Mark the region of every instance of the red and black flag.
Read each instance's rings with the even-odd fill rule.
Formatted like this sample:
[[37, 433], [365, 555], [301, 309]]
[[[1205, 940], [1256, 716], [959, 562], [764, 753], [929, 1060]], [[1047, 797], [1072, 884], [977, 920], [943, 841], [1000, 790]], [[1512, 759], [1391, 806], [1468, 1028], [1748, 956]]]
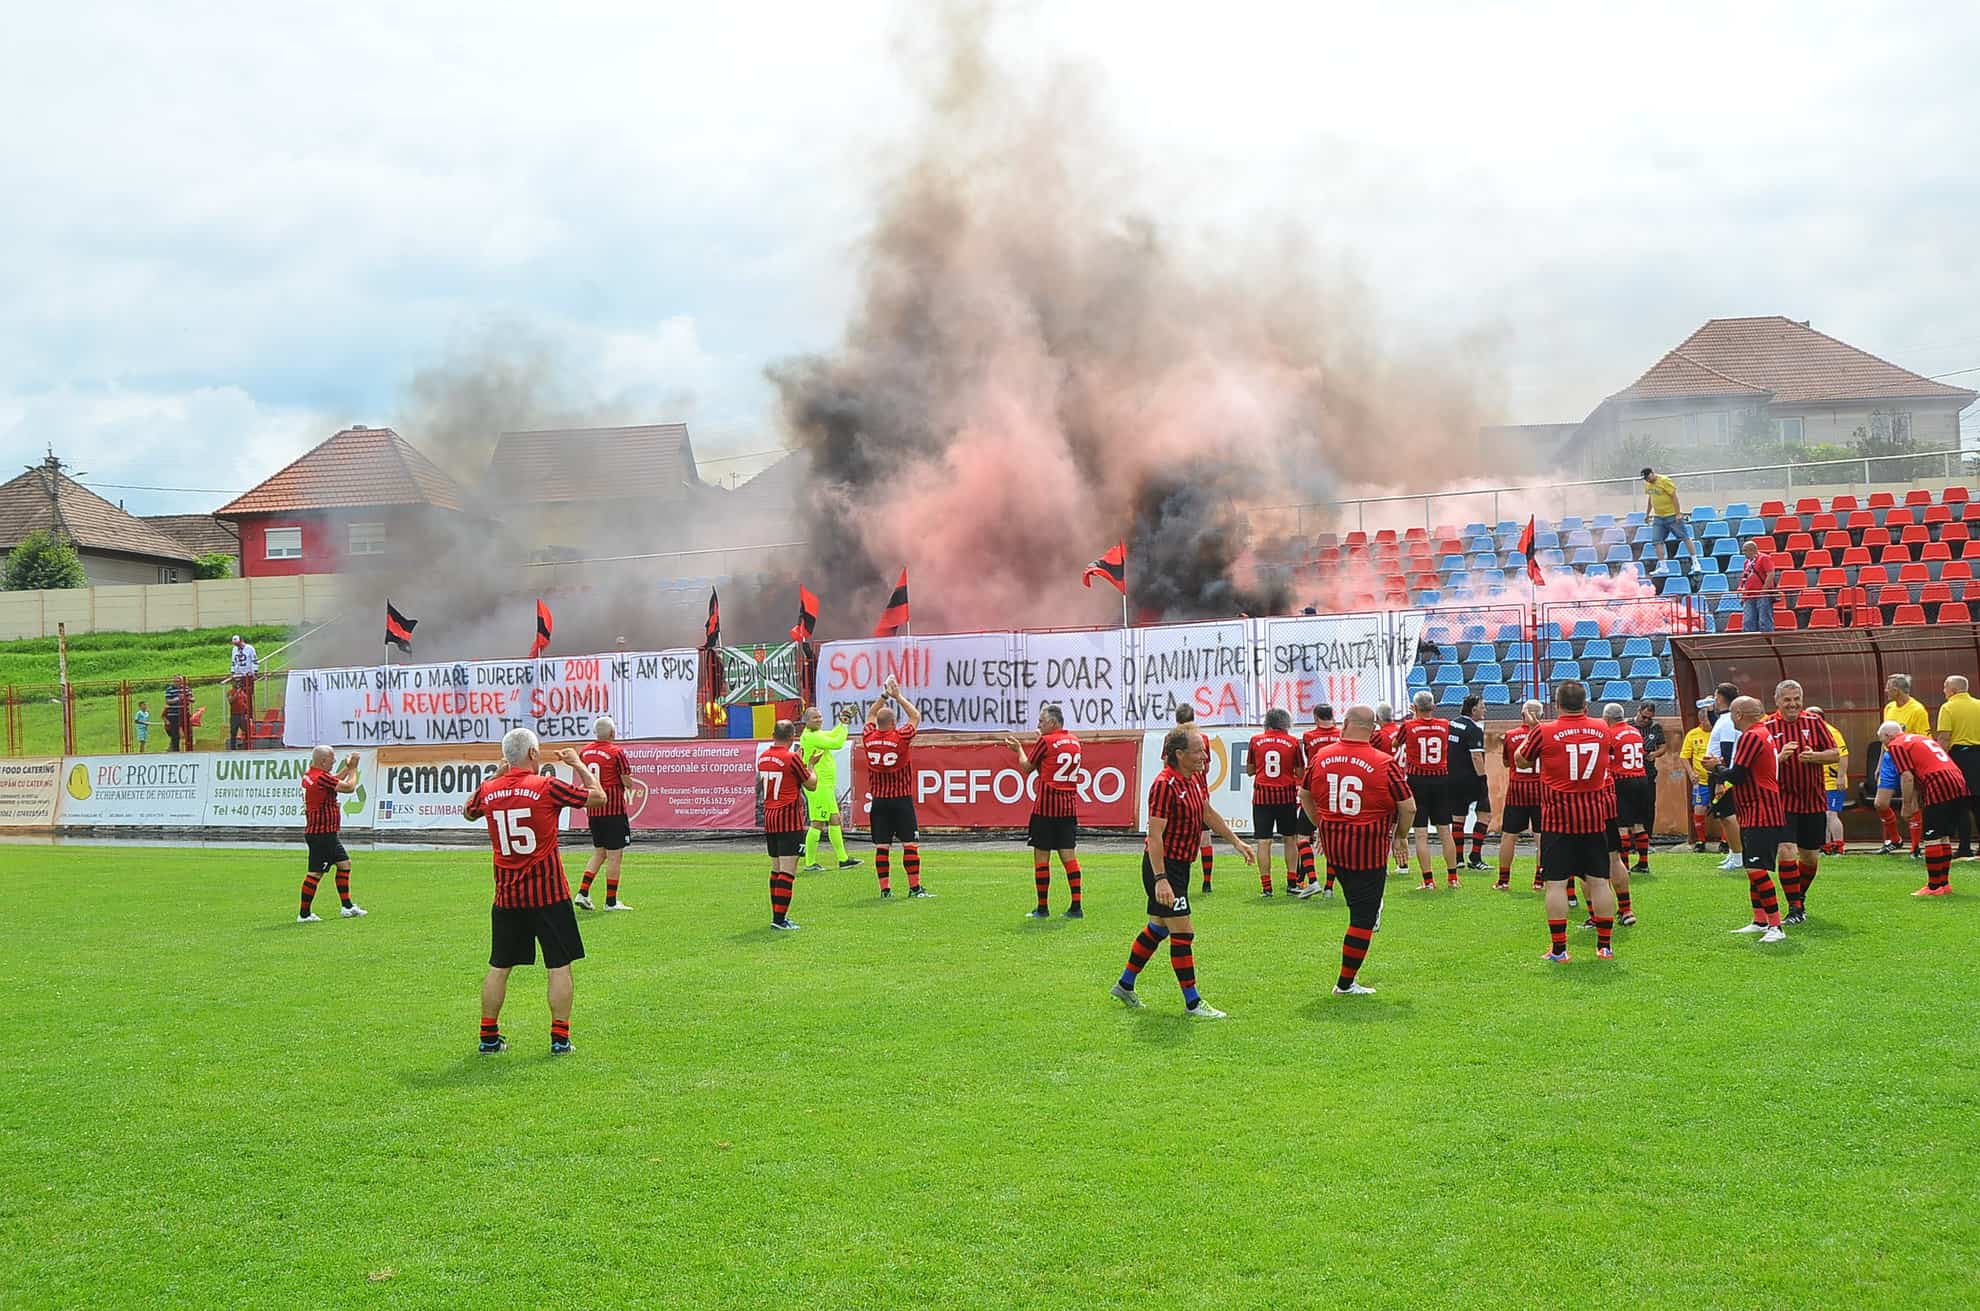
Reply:
[[386, 613], [385, 617], [384, 640], [385, 644], [395, 646], [403, 653], [410, 653], [412, 633], [419, 620], [404, 616], [393, 607], [388, 598], [385, 605]]
[[1082, 577], [1083, 586], [1090, 588], [1096, 576], [1107, 581], [1125, 596], [1125, 562], [1126, 550], [1124, 541], [1118, 543], [1088, 566]]
[[799, 588], [799, 609], [797, 621], [789, 631], [793, 642], [808, 645], [814, 634], [819, 611], [819, 599], [800, 583]]
[[547, 648], [552, 637], [553, 623], [551, 611], [545, 602], [540, 598], [536, 601], [536, 633], [529, 652], [529, 658], [534, 659], [541, 655]]
[[1535, 586], [1544, 586], [1545, 582], [1540, 565], [1535, 558], [1534, 551], [1536, 531], [1536, 516], [1530, 516], [1528, 523], [1522, 532], [1516, 548], [1525, 558], [1525, 572]]
[[712, 651], [720, 645], [721, 624], [718, 593], [712, 588], [705, 627], [704, 646]]
[[890, 637], [898, 635], [909, 623], [908, 572], [904, 567], [898, 581], [880, 617], [874, 633], [875, 637]]

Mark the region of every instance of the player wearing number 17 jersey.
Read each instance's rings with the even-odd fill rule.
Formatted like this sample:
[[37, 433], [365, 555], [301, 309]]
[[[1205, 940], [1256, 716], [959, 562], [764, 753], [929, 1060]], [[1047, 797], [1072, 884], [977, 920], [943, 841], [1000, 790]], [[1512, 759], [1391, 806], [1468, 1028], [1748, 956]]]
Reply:
[[[881, 898], [891, 898], [891, 844], [901, 841], [911, 899], [932, 896], [922, 887], [913, 779], [912, 744], [922, 715], [917, 706], [901, 695], [896, 681], [890, 677], [867, 714], [861, 746], [868, 772], [870, 797], [870, 835], [875, 847], [875, 867]], [[896, 709], [907, 717], [905, 724], [899, 722]]]
[[1611, 885], [1608, 839], [1611, 736], [1603, 722], [1586, 716], [1587, 690], [1580, 681], [1559, 684], [1555, 698], [1559, 716], [1532, 729], [1514, 754], [1519, 764], [1538, 763], [1543, 787], [1541, 861], [1545, 879], [1550, 950], [1545, 959], [1562, 964], [1569, 960], [1566, 943], [1568, 901], [1567, 879], [1583, 878], [1598, 939], [1598, 957], [1610, 958], [1616, 899]]
[[1273, 896], [1271, 869], [1274, 837], [1279, 838], [1286, 859], [1288, 892], [1297, 891], [1303, 884], [1297, 845], [1297, 791], [1303, 760], [1300, 742], [1291, 735], [1291, 716], [1285, 709], [1274, 708], [1265, 714], [1266, 731], [1250, 739], [1247, 755], [1247, 771], [1253, 781], [1253, 836], [1257, 847], [1262, 896]]
[[603, 802], [604, 792], [575, 752], [565, 749], [558, 758], [573, 771], [574, 784], [537, 772], [542, 753], [535, 733], [518, 727], [504, 736], [502, 747], [507, 770], [483, 782], [462, 809], [466, 820], [486, 821], [494, 853], [495, 898], [491, 913], [491, 965], [482, 985], [481, 1052], [492, 1053], [508, 1049], [498, 1025], [511, 968], [535, 963], [537, 944], [541, 944], [547, 973], [553, 1055], [571, 1052], [569, 1021], [572, 999], [571, 962], [585, 955], [558, 847], [557, 833], [561, 810]]
[[1033, 778], [1034, 803], [1029, 822], [1028, 844], [1033, 852], [1036, 905], [1026, 918], [1049, 919], [1050, 860], [1055, 851], [1067, 878], [1070, 904], [1064, 918], [1082, 919], [1082, 873], [1076, 854], [1078, 819], [1078, 789], [1082, 775], [1082, 750], [1078, 738], [1065, 728], [1062, 708], [1049, 702], [1041, 707], [1038, 719], [1039, 737], [1028, 750], [1014, 737], [1005, 740], [1016, 755], [1019, 769]]
[[807, 825], [807, 793], [815, 784], [816, 778], [794, 749], [798, 728], [792, 720], [779, 720], [773, 728], [773, 743], [757, 758], [758, 793], [763, 805], [766, 848], [771, 859], [770, 890], [773, 930], [794, 931], [800, 927], [788, 918], [798, 858], [802, 852]]
[[1334, 992], [1345, 995], [1373, 992], [1356, 981], [1380, 916], [1390, 836], [1398, 824], [1411, 824], [1414, 806], [1407, 780], [1395, 757], [1370, 742], [1376, 723], [1374, 710], [1364, 704], [1348, 709], [1341, 740], [1322, 748], [1307, 763], [1299, 802], [1315, 826], [1332, 875], [1343, 884], [1351, 918], [1343, 943], [1341, 969]]

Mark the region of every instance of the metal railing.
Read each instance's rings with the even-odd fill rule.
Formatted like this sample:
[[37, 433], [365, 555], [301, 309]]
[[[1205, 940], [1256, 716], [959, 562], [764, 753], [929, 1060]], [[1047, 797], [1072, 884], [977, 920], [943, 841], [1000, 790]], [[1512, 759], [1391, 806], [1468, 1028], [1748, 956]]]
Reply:
[[[246, 730], [236, 734], [229, 703], [234, 681], [229, 675], [133, 680], [97, 680], [11, 685], [0, 688], [0, 723], [4, 723], [3, 755], [19, 757], [227, 749], [231, 744], [243, 749], [281, 746], [280, 723], [287, 676], [265, 672], [254, 680]], [[176, 726], [167, 722], [165, 689], [177, 681], [190, 700], [190, 712], [179, 716]], [[135, 716], [141, 703], [147, 708], [148, 723], [141, 731]]]

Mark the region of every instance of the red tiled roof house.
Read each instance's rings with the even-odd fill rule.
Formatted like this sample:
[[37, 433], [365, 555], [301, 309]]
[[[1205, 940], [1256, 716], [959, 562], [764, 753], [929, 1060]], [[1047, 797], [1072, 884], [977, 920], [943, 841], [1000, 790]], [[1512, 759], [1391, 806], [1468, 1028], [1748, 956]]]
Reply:
[[391, 428], [348, 428], [337, 433], [265, 481], [216, 511], [214, 517], [236, 523], [240, 537], [240, 575], [250, 577], [349, 572], [399, 558], [461, 518], [465, 499], [454, 480]]

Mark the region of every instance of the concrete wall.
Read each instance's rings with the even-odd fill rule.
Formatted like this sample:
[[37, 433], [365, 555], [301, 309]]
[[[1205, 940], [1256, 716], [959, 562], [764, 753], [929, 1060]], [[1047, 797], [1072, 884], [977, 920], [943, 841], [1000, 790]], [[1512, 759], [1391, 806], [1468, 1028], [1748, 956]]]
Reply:
[[[161, 582], [161, 564], [157, 561], [102, 554], [91, 551], [81, 551], [80, 556], [85, 574], [92, 585], [139, 584], [155, 584]], [[191, 580], [194, 567], [190, 561], [176, 566], [180, 580]]]
[[111, 585], [69, 590], [0, 592], [0, 640], [54, 636], [57, 623], [66, 623], [70, 634], [104, 631], [159, 632], [190, 628], [317, 622], [333, 617], [355, 599], [354, 581], [337, 575], [303, 575], [279, 578], [242, 578], [175, 584]]

